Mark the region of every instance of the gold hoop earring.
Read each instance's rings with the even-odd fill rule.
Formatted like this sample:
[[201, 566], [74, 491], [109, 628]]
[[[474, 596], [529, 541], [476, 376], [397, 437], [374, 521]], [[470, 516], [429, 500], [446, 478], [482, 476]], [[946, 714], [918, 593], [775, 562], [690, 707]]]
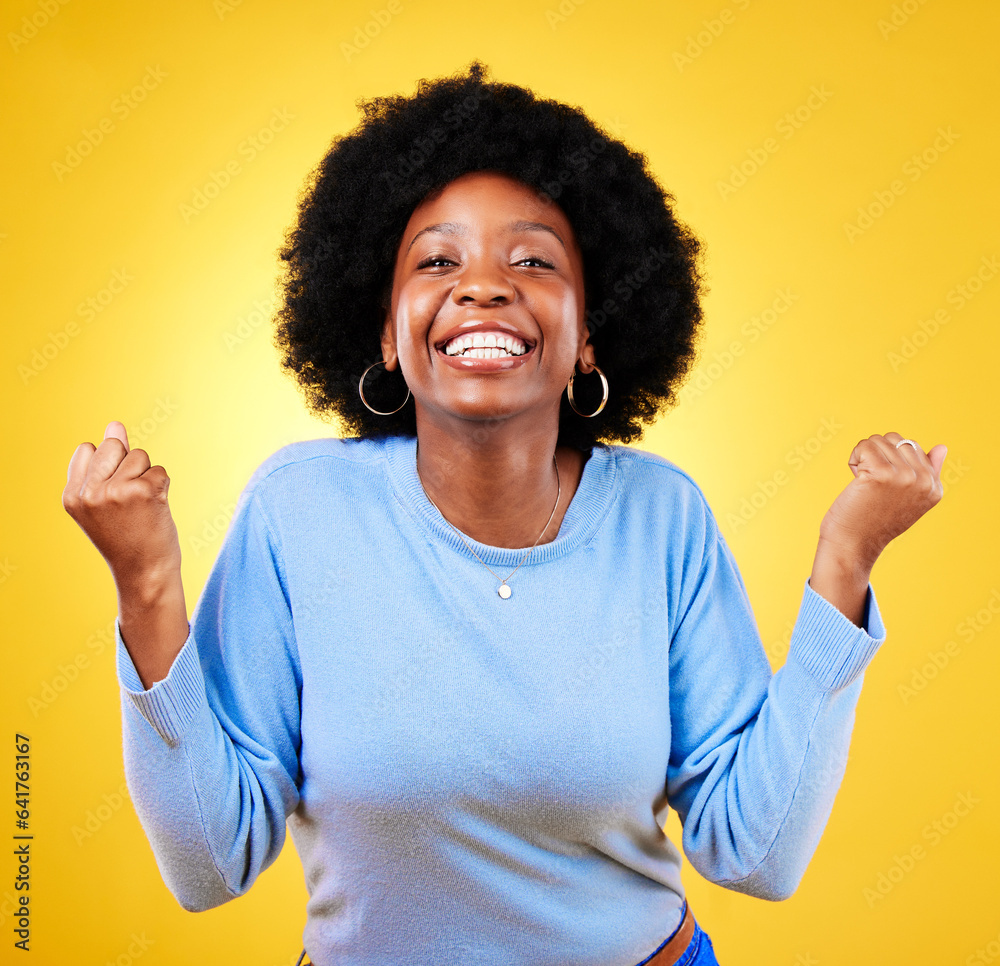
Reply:
[[577, 373], [575, 367], [567, 386], [567, 393], [569, 403], [574, 412], [586, 418], [591, 418], [599, 414], [604, 408], [609, 397], [609, 389], [608, 382], [604, 374], [600, 368], [595, 365], [592, 367], [598, 374], [602, 382], [603, 392], [603, 397], [599, 406], [593, 413], [589, 414], [582, 413], [575, 407], [573, 392], [573, 381]]
[[399, 411], [406, 403], [410, 396], [410, 391], [407, 385], [407, 394], [402, 403], [397, 409], [386, 412], [379, 411], [370, 406], [365, 398], [363, 390], [363, 383], [366, 375], [373, 367], [380, 364], [385, 365], [384, 360], [380, 360], [368, 367], [362, 375], [359, 381], [358, 387], [360, 396], [365, 406], [373, 413], [380, 415], [389, 415]]

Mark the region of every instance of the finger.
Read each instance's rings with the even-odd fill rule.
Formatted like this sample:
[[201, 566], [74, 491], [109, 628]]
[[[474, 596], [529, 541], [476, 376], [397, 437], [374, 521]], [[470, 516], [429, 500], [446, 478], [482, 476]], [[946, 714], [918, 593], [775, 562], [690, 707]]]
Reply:
[[123, 482], [138, 478], [148, 471], [151, 465], [148, 455], [145, 450], [138, 448], [128, 452], [120, 462], [111, 477], [115, 480]]
[[82, 483], [84, 488], [106, 482], [113, 474], [127, 454], [123, 441], [117, 436], [112, 435], [106, 437], [97, 448], [90, 461], [85, 478]]
[[862, 440], [856, 445], [849, 459], [849, 466], [856, 478], [862, 468], [873, 468], [877, 465], [891, 465], [892, 461], [889, 457], [887, 450], [877, 445], [874, 441], [877, 437], [869, 437], [868, 439]]
[[92, 443], [86, 442], [79, 445], [74, 452], [69, 463], [67, 471], [67, 483], [63, 493], [63, 504], [68, 510], [67, 499], [72, 501], [79, 493], [86, 477], [90, 462], [95, 451], [95, 448]]
[[[898, 437], [893, 439], [892, 446], [894, 450], [898, 455], [897, 466], [900, 460], [910, 467], [919, 479], [923, 479], [928, 482], [931, 487], [941, 493], [940, 468], [945, 456], [939, 450], [936, 455], [937, 465], [932, 462], [929, 453], [925, 453], [924, 449], [907, 444], [895, 446], [904, 438], [897, 433], [887, 433], [885, 438]], [[944, 447], [945, 454], [948, 449]]]
[[885, 434], [883, 438], [892, 445], [894, 451], [898, 452], [902, 455], [905, 455], [904, 451], [908, 450], [913, 454], [924, 455], [923, 449], [919, 447], [918, 443], [916, 447], [909, 444], [897, 446], [904, 438], [899, 432], [892, 431]]
[[944, 444], [937, 444], [928, 452], [928, 458], [935, 473], [940, 479], [940, 473], [945, 459], [947, 455], [947, 446]]
[[905, 438], [900, 434], [894, 431], [885, 434], [882, 438], [886, 446], [886, 451], [894, 465], [904, 464], [916, 471], [922, 468], [929, 469], [930, 465], [926, 455], [919, 445], [913, 446], [908, 443], [904, 445], [897, 445]]
[[119, 421], [111, 421], [106, 428], [104, 438], [117, 438], [122, 442], [125, 448], [125, 452], [128, 453], [130, 448], [128, 443], [127, 432], [123, 423]]
[[170, 483], [170, 479], [162, 465], [156, 465], [149, 468], [143, 475], [143, 479], [148, 481], [153, 488], [155, 494], [165, 502]]

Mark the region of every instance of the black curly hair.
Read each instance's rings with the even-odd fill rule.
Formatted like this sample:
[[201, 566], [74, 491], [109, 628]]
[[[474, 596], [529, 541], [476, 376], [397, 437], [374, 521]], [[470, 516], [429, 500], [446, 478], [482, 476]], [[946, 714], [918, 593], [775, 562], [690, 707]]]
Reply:
[[[702, 279], [698, 265], [701, 243], [672, 213], [673, 200], [647, 169], [645, 157], [607, 134], [576, 107], [538, 97], [523, 87], [488, 80], [488, 68], [475, 59], [464, 74], [419, 83], [414, 97], [386, 96], [357, 102], [365, 118], [354, 131], [338, 137], [310, 177], [299, 203], [298, 217], [278, 255], [285, 264], [283, 303], [277, 313], [276, 347], [283, 353], [282, 367], [295, 374], [312, 413], [337, 416], [348, 431], [362, 438], [417, 435], [412, 401], [394, 415], [378, 416], [367, 410], [357, 391], [360, 375], [381, 357], [380, 335], [390, 300], [396, 253], [411, 213], [425, 197], [469, 171], [488, 170], [503, 173], [529, 186], [560, 207], [572, 225], [583, 256], [586, 318], [597, 363], [610, 383], [607, 405], [595, 418], [584, 418], [573, 412], [563, 394], [557, 443], [588, 451], [596, 442], [634, 442], [661, 411], [677, 402], [676, 393], [693, 362], [701, 317]], [[407, 394], [401, 375], [376, 366], [365, 380], [365, 396], [376, 409], [393, 410]], [[600, 379], [594, 374], [574, 379], [574, 398], [582, 413], [596, 410], [601, 394]]]

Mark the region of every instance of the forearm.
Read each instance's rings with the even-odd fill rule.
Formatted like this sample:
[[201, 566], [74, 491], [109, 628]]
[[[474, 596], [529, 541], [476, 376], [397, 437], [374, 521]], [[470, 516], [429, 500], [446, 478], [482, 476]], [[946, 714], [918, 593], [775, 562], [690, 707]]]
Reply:
[[[125, 692], [122, 703], [124, 768], [133, 805], [152, 849], [166, 885], [182, 907], [189, 911], [203, 911], [217, 906], [235, 897], [237, 893], [224, 878], [219, 865], [230, 843], [219, 843], [213, 851], [203, 820], [203, 810], [209, 809], [209, 820], [218, 806], [215, 789], [226, 787], [232, 780], [227, 773], [228, 763], [214, 763], [208, 774], [215, 788], [198, 788], [207, 772], [192, 767], [187, 743], [194, 741], [217, 749], [222, 741], [214, 735], [208, 742], [198, 732], [203, 731], [205, 710], [199, 712], [183, 742], [167, 745], [148, 723]], [[234, 816], [233, 824], [239, 826], [239, 816]]]
[[[859, 628], [811, 586], [806, 586], [784, 666], [775, 675], [753, 669], [752, 649], [740, 657], [704, 651], [697, 673], [711, 683], [678, 723], [690, 721], [699, 740], [694, 744], [679, 727], [675, 737], [678, 747], [685, 748], [685, 759], [671, 774], [671, 802], [683, 817], [685, 850], [695, 867], [711, 880], [737, 890], [772, 899], [790, 896], [806, 867], [828, 817], [845, 766], [862, 673], [886, 636], [874, 593], [868, 603], [867, 629]], [[738, 611], [729, 617], [726, 624], [739, 625]], [[766, 689], [757, 690], [765, 674], [769, 676]]]
[[147, 689], [167, 676], [174, 661], [188, 637], [189, 625], [181, 576], [179, 570], [160, 577], [121, 578], [117, 580], [119, 623], [122, 639], [143, 685]]
[[823, 691], [797, 663], [791, 661], [773, 678], [768, 697], [727, 778], [725, 810], [720, 795], [711, 805], [720, 812], [712, 818], [717, 828], [727, 828], [738, 848], [731, 859], [729, 877], [716, 879], [719, 885], [776, 902], [794, 894], [815, 852], [828, 821], [846, 767], [856, 707], [861, 688], [860, 679], [837, 691]]
[[286, 818], [299, 800], [290, 769], [297, 766], [290, 760], [282, 761], [266, 749], [287, 747], [279, 734], [248, 733], [239, 723], [217, 713], [220, 702], [216, 681], [204, 677], [193, 635], [178, 657], [168, 678], [143, 691], [120, 634], [117, 645], [117, 669], [122, 688], [123, 755], [130, 795], [167, 886], [184, 908], [193, 911], [209, 909], [246, 892], [262, 870], [275, 860], [284, 841]]
[[827, 600], [858, 627], [862, 628], [872, 565], [855, 553], [836, 546], [821, 538], [818, 545], [809, 581], [810, 587]]

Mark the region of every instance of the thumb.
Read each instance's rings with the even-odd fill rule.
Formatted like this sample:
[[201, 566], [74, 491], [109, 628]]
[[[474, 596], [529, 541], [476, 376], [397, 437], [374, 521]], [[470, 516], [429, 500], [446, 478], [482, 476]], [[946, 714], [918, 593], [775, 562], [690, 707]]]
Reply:
[[927, 454], [935, 473], [939, 476], [945, 459], [947, 454], [947, 446], [944, 444], [937, 444]]
[[119, 421], [111, 421], [105, 429], [104, 439], [113, 438], [119, 439], [125, 447], [126, 453], [130, 451], [126, 430], [123, 423]]

